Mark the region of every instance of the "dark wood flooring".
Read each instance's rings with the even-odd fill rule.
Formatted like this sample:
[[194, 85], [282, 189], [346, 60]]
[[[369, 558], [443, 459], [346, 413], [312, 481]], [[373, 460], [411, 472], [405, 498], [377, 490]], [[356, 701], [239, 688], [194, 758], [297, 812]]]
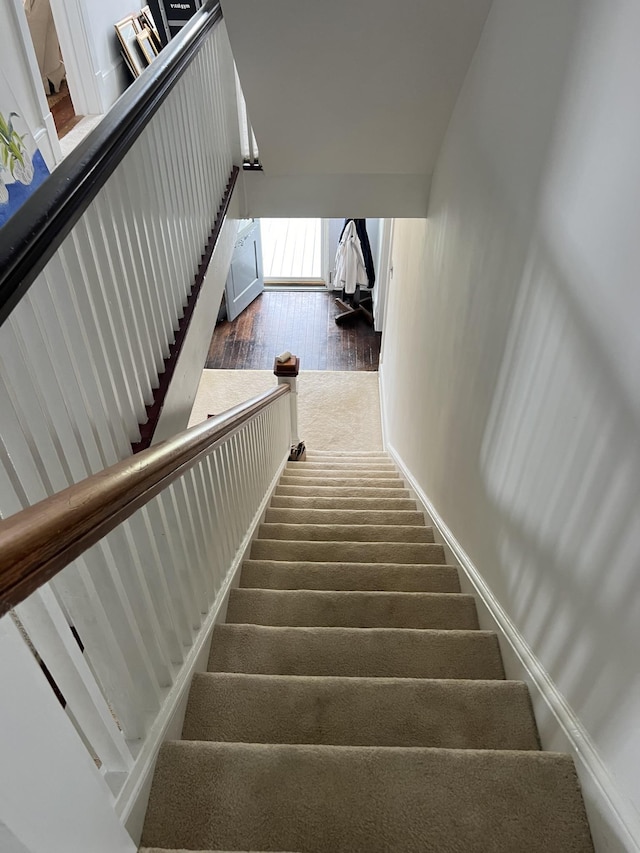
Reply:
[[299, 356], [303, 370], [372, 371], [378, 370], [381, 335], [361, 320], [339, 327], [333, 319], [341, 311], [329, 292], [285, 292], [265, 291], [233, 322], [224, 321], [215, 328], [205, 367], [211, 369], [272, 369], [275, 356], [286, 349]]
[[82, 116], [77, 116], [68, 90], [66, 80], [63, 80], [59, 92], [53, 95], [48, 96], [48, 100], [50, 109], [59, 138], [63, 138], [69, 131], [81, 121]]

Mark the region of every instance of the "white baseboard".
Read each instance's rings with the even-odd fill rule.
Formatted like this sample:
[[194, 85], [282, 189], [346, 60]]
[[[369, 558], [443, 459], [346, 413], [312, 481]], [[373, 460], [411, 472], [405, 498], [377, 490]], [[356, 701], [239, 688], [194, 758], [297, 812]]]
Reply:
[[62, 157], [61, 149], [52, 115], [49, 111], [44, 118], [44, 127], [40, 128], [34, 132], [34, 140], [44, 159], [51, 173], [57, 164], [61, 161]]
[[168, 740], [180, 739], [186, 710], [190, 685], [194, 672], [206, 671], [214, 626], [225, 621], [229, 595], [232, 588], [238, 585], [242, 566], [257, 534], [288, 458], [288, 451], [272, 481], [237, 552], [223, 584], [193, 644], [176, 680], [170, 690], [159, 714], [155, 720], [125, 784], [115, 802], [115, 809], [136, 844], [140, 842], [157, 756], [162, 743]]
[[529, 688], [542, 743], [544, 749], [569, 753], [573, 757], [582, 788], [596, 853], [638, 853], [640, 849], [640, 816], [632, 805], [627, 802], [613, 781], [589, 735], [519, 631], [494, 595], [477, 568], [417, 482], [399, 454], [389, 442], [384, 407], [384, 397], [381, 386], [381, 410], [384, 445], [433, 525], [435, 540], [444, 544], [447, 562], [461, 569], [461, 585], [464, 592], [475, 594], [481, 628], [497, 632], [508, 678], [526, 682]]

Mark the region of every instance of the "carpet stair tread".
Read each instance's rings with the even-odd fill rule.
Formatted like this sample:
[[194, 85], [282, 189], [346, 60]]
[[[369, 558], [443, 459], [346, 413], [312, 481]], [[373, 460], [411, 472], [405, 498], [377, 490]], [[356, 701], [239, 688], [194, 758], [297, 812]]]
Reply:
[[476, 630], [322, 627], [280, 627], [240, 624], [223, 624], [215, 627], [208, 665], [208, 671], [284, 675], [312, 675], [419, 678], [505, 679], [496, 633]]
[[285, 470], [293, 470], [325, 472], [333, 470], [374, 471], [392, 471], [398, 476], [398, 470], [392, 462], [381, 460], [377, 461], [371, 460], [349, 460], [345, 459], [341, 460], [337, 459], [323, 461], [315, 459], [302, 461], [290, 462], [285, 466]]
[[183, 739], [262, 743], [284, 743], [367, 746], [411, 746], [465, 749], [539, 750], [538, 736], [526, 685], [520, 682], [495, 680], [485, 681], [379, 678], [352, 678], [257, 675], [226, 673], [199, 673], [194, 678], [184, 723]]
[[408, 511], [361, 509], [277, 508], [271, 507], [266, 512], [265, 523], [337, 525], [388, 525], [425, 526], [424, 514], [416, 510]]
[[309, 562], [293, 562], [249, 559], [244, 561], [239, 585], [244, 588], [283, 589], [319, 589], [365, 591], [369, 590], [419, 592], [460, 592], [460, 584], [457, 570], [454, 566], [386, 563]]
[[433, 528], [419, 525], [385, 525], [300, 523], [264, 523], [259, 526], [258, 538], [269, 540], [279, 539], [292, 541], [353, 542], [379, 542], [434, 543]]
[[252, 543], [250, 555], [252, 559], [272, 559], [331, 562], [340, 561], [350, 562], [385, 563], [391, 562], [429, 564], [430, 563], [445, 563], [444, 549], [442, 545], [433, 543], [318, 541], [257, 539]]
[[227, 624], [252, 624], [291, 627], [324, 627], [444, 629], [474, 630], [479, 628], [474, 596], [457, 593], [379, 592], [312, 590], [293, 591], [289, 590], [233, 589], [230, 594], [226, 620]]
[[590, 853], [593, 848], [572, 760], [568, 756], [534, 751], [458, 750], [424, 748], [204, 743], [203, 742], [166, 742], [160, 750], [142, 840], [145, 845], [192, 849], [303, 850], [307, 853], [338, 853], [403, 851], [407, 853], [442, 853], [449, 850], [470, 853]]
[[365, 459], [370, 458], [374, 459], [379, 458], [390, 461], [390, 457], [386, 451], [351, 451], [329, 450], [325, 450], [307, 449], [307, 459], [321, 459], [331, 457], [342, 459], [345, 458], [361, 458]]
[[332, 496], [328, 497], [307, 495], [303, 496], [292, 496], [275, 494], [272, 498], [270, 508], [310, 509], [362, 511], [366, 512], [379, 510], [386, 511], [409, 511], [414, 512], [416, 508], [415, 502], [411, 498], [349, 497], [340, 497]]
[[283, 484], [281, 480], [275, 491], [276, 496], [347, 498], [351, 497], [360, 499], [373, 498], [389, 498], [393, 499], [402, 498], [406, 499], [410, 497], [409, 489], [403, 488], [385, 488], [371, 485], [371, 480], [367, 486], [351, 485], [336, 486], [303, 484], [297, 485]]
[[318, 478], [317, 484], [314, 478], [284, 473], [279, 480], [281, 486], [299, 486], [315, 488], [320, 485], [325, 488], [336, 487], [352, 487], [354, 483], [362, 483], [362, 488], [382, 488], [396, 490], [402, 490], [406, 488], [404, 481], [397, 477], [390, 477], [386, 478], [378, 477], [365, 478], [359, 477], [346, 477], [342, 475], [331, 477], [324, 477]]
[[284, 468], [283, 477], [300, 477], [307, 478], [313, 481], [320, 481], [326, 479], [367, 479], [395, 480], [402, 481], [395, 467], [370, 469], [366, 466], [359, 468], [352, 468], [344, 466], [318, 469], [305, 467], [305, 463], [291, 463]]

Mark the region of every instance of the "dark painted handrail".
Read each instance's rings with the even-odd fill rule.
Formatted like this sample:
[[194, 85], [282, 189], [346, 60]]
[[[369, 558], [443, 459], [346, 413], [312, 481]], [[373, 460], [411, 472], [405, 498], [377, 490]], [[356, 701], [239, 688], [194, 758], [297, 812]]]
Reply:
[[216, 0], [208, 0], [205, 4], [140, 77], [136, 79], [84, 141], [58, 165], [53, 172], [0, 230], [0, 325], [4, 322], [67, 236], [186, 70], [211, 30], [222, 17], [220, 5]]
[[114, 465], [0, 522], [0, 617], [53, 577], [67, 565], [206, 456], [222, 441], [290, 391], [289, 384], [283, 384]]

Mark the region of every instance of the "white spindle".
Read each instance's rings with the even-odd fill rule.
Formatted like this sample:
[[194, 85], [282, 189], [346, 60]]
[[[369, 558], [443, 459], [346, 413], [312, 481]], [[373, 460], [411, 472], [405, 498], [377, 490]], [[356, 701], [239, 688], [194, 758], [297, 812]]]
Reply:
[[192, 629], [186, 603], [187, 599], [174, 537], [168, 536], [162, 504], [160, 498], [155, 498], [132, 519], [132, 523], [136, 521], [138, 514], [146, 523], [152, 551], [158, 555], [158, 573], [162, 578], [161, 582], [166, 589], [167, 606], [172, 614], [177, 636], [176, 657], [171, 659], [177, 663], [181, 663], [184, 657], [184, 648], [191, 644], [193, 637]]
[[173, 161], [166, 156], [166, 145], [172, 142], [168, 135], [158, 134], [151, 125], [143, 135], [141, 143], [146, 149], [144, 155], [148, 161], [156, 164], [158, 178], [155, 189], [162, 239], [161, 251], [167, 276], [164, 282], [165, 288], [169, 288], [175, 318], [181, 316], [182, 301], [175, 286], [171, 288], [170, 283], [181, 281], [180, 270], [187, 269], [186, 247], [182, 239], [182, 225], [180, 219], [173, 214], [172, 206], [179, 189], [175, 186], [176, 175]]
[[[118, 569], [118, 574], [127, 598], [131, 605], [136, 616], [137, 626], [159, 687], [168, 687], [172, 682], [170, 659], [166, 644], [164, 628], [155, 606], [157, 566], [151, 566], [147, 576], [142, 564], [137, 542], [134, 538], [129, 524], [122, 524], [102, 541], [108, 542]], [[139, 542], [142, 549], [144, 540]], [[152, 593], [150, 586], [155, 587]]]
[[154, 372], [157, 376], [163, 369], [164, 359], [168, 354], [169, 343], [165, 333], [161, 299], [156, 292], [159, 284], [156, 278], [153, 264], [155, 260], [152, 256], [136, 206], [139, 202], [139, 196], [133, 181], [133, 168], [129, 158], [125, 158], [118, 168], [119, 180], [113, 182], [116, 197], [121, 199], [120, 214], [122, 218], [131, 252], [131, 257], [140, 286], [143, 310], [148, 319], [150, 332], [152, 336], [151, 344], [154, 356]]
[[[115, 397], [115, 388], [105, 381], [106, 375], [102, 365], [94, 359], [93, 345], [94, 341], [80, 309], [62, 249], [48, 264], [43, 275], [50, 302], [55, 307], [52, 313], [46, 313], [47, 300], [42, 309], [48, 320], [47, 326], [51, 337], [55, 337], [67, 347], [73, 367], [73, 380], [68, 376], [69, 381], [77, 381], [84, 404], [85, 414], [91, 425], [106, 466], [127, 454], [130, 445], [123, 420], [119, 415]], [[56, 365], [56, 371], [65, 377], [64, 362]]]
[[[108, 256], [111, 270], [111, 280], [109, 289], [116, 294], [121, 320], [127, 331], [127, 342], [130, 352], [132, 368], [139, 381], [142, 405], [152, 403], [153, 397], [151, 386], [152, 368], [152, 360], [150, 352], [151, 342], [143, 303], [139, 290], [138, 281], [130, 259], [123, 246], [126, 237], [121, 232], [121, 223], [118, 208], [113, 205], [112, 197], [115, 183], [111, 183], [111, 190], [108, 183], [104, 188], [96, 208], [104, 241], [101, 251]], [[121, 284], [125, 280], [129, 284], [125, 293]], [[137, 410], [143, 418], [139, 401]]]

